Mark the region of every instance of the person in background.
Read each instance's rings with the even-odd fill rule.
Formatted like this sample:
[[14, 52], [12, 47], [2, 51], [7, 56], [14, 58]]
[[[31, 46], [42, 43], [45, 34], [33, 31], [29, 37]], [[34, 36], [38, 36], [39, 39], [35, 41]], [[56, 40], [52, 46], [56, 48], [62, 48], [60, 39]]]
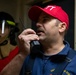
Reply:
[[19, 36], [17, 34], [19, 31], [19, 29], [12, 16], [9, 14], [5, 12], [0, 12], [0, 75], [19, 75], [19, 74], [22, 64], [20, 64], [24, 62], [23, 61], [24, 57], [23, 59], [24, 55], [23, 56], [22, 52], [19, 51], [19, 47], [18, 47], [17, 43], [16, 39], [17, 40], [16, 36]]
[[[31, 6], [33, 7], [29, 10], [28, 15], [31, 20], [36, 22], [36, 26], [37, 28], [36, 33], [33, 29], [29, 28], [24, 30], [18, 37], [19, 38], [20, 50], [26, 51], [28, 55], [27, 57], [26, 57], [21, 70], [20, 73], [20, 75], [76, 75], [76, 53], [75, 51], [73, 54], [69, 51], [74, 51], [70, 46], [68, 42], [65, 40], [65, 36], [69, 28], [69, 18], [67, 13], [63, 10], [61, 6], [53, 5], [47, 5], [46, 7], [42, 8], [38, 6], [34, 5], [36, 6]], [[26, 67], [30, 68], [27, 65], [29, 65], [33, 62], [29, 61], [31, 62], [28, 64], [28, 61], [31, 59], [32, 55], [35, 57], [34, 60], [34, 62], [33, 67], [31, 71], [26, 72]], [[32, 49], [33, 50], [34, 48], [34, 51], [31, 51], [31, 46], [30, 45], [31, 41], [39, 41], [40, 45], [40, 49], [39, 47], [38, 50], [37, 50], [36, 46], [33, 48]], [[68, 58], [70, 52], [70, 54], [74, 55], [74, 53], [75, 53], [75, 56], [71, 59], [73, 60], [68, 60], [71, 58]], [[60, 65], [61, 64], [65, 62], [69, 62], [66, 66], [62, 65], [63, 66], [59, 67]], [[57, 72], [59, 68], [59, 73], [61, 72], [62, 67], [64, 67], [64, 68], [61, 74], [58, 74], [57, 73]], [[36, 50], [38, 51], [36, 52], [35, 52]], [[31, 53], [33, 52], [33, 54]], [[29, 74], [30, 73], [32, 74]]]

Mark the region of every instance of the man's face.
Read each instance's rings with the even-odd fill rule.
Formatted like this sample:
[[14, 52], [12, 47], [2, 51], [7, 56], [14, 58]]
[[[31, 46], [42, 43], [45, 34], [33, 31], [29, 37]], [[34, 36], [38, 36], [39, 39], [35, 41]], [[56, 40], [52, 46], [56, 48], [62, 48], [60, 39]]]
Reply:
[[41, 13], [41, 15], [39, 17], [37, 24], [36, 23], [37, 29], [37, 34], [39, 37], [40, 41], [43, 41], [52, 42], [56, 40], [57, 40], [57, 38], [59, 31], [58, 30], [57, 19], [55, 19], [55, 18], [44, 13]]

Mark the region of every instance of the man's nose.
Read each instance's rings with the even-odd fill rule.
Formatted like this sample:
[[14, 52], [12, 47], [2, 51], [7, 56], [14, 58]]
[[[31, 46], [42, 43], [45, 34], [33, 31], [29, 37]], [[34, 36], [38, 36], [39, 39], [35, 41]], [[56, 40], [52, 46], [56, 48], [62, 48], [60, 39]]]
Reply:
[[36, 23], [36, 27], [42, 27], [42, 24], [40, 23]]

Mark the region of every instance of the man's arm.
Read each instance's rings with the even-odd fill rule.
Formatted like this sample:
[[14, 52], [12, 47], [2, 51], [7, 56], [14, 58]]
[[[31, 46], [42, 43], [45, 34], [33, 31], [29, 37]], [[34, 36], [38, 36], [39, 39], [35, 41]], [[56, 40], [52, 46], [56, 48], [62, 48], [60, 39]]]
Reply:
[[24, 53], [21, 53], [17, 54], [7, 66], [1, 71], [0, 75], [19, 75], [23, 62], [27, 55], [23, 54]]
[[25, 30], [18, 36], [19, 40], [19, 48], [20, 50], [19, 54], [15, 56], [12, 60], [3, 70], [0, 75], [19, 75], [23, 62], [26, 57], [30, 52], [30, 42], [33, 40], [39, 40], [38, 34], [37, 36], [36, 33], [34, 30], [31, 29], [27, 29]]

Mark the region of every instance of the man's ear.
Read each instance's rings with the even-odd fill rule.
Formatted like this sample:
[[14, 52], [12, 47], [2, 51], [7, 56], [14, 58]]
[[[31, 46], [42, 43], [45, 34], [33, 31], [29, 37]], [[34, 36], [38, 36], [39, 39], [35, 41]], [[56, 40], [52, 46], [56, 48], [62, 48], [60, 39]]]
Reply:
[[59, 25], [59, 32], [64, 32], [66, 29], [66, 23], [65, 22], [61, 22]]

